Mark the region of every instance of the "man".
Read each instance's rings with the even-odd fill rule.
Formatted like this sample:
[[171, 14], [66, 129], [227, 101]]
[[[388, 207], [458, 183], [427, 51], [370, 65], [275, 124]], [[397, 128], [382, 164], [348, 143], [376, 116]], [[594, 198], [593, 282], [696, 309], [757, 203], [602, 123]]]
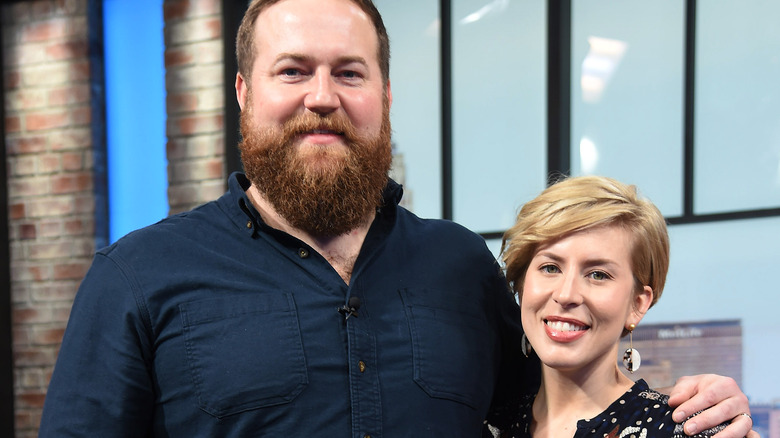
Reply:
[[[251, 4], [239, 31], [236, 91], [242, 111], [242, 158], [247, 175], [232, 175], [228, 193], [216, 201], [131, 234], [98, 254], [78, 293], [47, 397], [39, 436], [182, 437], [214, 437], [293, 436], [352, 437], [480, 436], [488, 413], [509, 405], [521, 384], [534, 382], [532, 367], [521, 358], [518, 309], [491, 254], [478, 236], [451, 222], [420, 219], [398, 206], [402, 188], [386, 178], [390, 164], [390, 121], [389, 45], [381, 18], [369, 0], [259, 0]], [[703, 428], [747, 411], [746, 399], [729, 379], [712, 376], [685, 381], [678, 392], [691, 413], [719, 400], [726, 400], [697, 417]], [[734, 422], [732, 436], [742, 436], [751, 428], [748, 417]]]

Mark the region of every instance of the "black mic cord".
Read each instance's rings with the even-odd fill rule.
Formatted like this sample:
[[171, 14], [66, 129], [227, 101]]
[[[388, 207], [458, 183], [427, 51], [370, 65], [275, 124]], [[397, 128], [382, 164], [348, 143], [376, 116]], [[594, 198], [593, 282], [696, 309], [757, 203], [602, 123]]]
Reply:
[[351, 316], [359, 317], [357, 311], [361, 305], [361, 301], [357, 296], [353, 296], [348, 299], [348, 304], [337, 308], [337, 310], [341, 315], [345, 316], [345, 321]]

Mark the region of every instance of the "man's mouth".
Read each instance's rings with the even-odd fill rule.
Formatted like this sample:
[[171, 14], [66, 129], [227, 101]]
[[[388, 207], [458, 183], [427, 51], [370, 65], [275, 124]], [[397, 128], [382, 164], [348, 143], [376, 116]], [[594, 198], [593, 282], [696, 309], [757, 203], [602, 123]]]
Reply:
[[333, 131], [335, 130], [321, 129], [316, 129], [308, 131], [304, 134], [315, 134], [330, 135], [334, 135], [343, 136], [344, 134], [343, 132]]

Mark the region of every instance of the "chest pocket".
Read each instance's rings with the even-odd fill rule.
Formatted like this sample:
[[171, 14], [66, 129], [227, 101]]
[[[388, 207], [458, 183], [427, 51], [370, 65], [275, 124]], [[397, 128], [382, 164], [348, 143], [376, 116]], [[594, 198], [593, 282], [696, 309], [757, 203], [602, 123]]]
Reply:
[[257, 408], [287, 403], [294, 399], [308, 385], [308, 376], [295, 303], [292, 294], [272, 294], [257, 296], [230, 296], [222, 298], [186, 303], [179, 306], [185, 340], [186, 358], [200, 409], [214, 416], [221, 417]]
[[409, 325], [412, 343], [414, 376], [415, 382], [431, 397], [448, 399], [465, 404], [475, 409], [487, 408], [494, 385], [495, 337], [485, 316], [484, 305], [478, 300], [432, 289], [401, 289], [400, 292]]

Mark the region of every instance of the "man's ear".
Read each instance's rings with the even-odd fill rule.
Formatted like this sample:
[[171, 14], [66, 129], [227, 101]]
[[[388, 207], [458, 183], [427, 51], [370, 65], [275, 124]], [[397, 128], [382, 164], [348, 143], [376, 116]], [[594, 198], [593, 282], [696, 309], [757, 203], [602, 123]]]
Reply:
[[238, 72], [236, 76], [235, 87], [237, 100], [240, 107], [243, 112], [243, 108], [244, 109], [248, 92], [248, 86], [242, 75]]
[[388, 101], [388, 106], [391, 107], [392, 105], [392, 93], [391, 89], [390, 80], [388, 79], [386, 86], [386, 93]]

